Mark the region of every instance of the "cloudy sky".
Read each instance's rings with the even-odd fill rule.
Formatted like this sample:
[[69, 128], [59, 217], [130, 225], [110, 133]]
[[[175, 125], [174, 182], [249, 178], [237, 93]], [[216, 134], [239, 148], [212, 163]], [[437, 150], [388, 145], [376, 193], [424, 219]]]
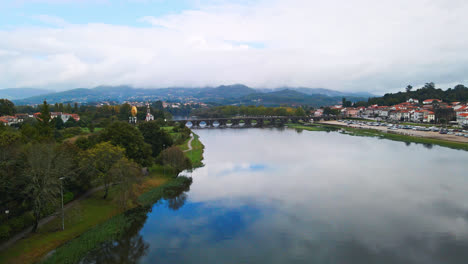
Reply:
[[237, 0], [233, 1], [209, 0], [0, 0], [0, 88], [21, 87], [42, 87], [56, 89], [126, 84], [141, 87], [200, 86], [241, 83], [257, 88], [273, 88], [283, 86], [321, 87], [345, 91], [367, 91], [378, 93], [402, 90], [408, 83], [417, 86], [433, 80], [442, 89], [458, 83], [468, 84], [468, 1], [464, 0], [320, 0]]

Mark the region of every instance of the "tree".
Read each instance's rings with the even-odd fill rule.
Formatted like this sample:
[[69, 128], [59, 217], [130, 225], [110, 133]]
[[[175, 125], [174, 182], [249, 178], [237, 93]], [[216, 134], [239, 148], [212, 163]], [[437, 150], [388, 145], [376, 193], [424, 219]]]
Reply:
[[103, 142], [98, 144], [85, 152], [81, 161], [81, 167], [85, 170], [92, 174], [98, 181], [104, 185], [105, 191], [103, 198], [106, 199], [108, 195], [108, 191], [111, 184], [113, 180], [113, 174], [109, 173], [110, 169], [113, 167], [116, 162], [124, 158], [124, 149], [120, 147], [112, 145], [108, 142]]
[[114, 164], [111, 168], [109, 172], [109, 177], [114, 180], [117, 184], [117, 199], [119, 204], [122, 209], [126, 210], [130, 202], [134, 202], [137, 197], [136, 193], [134, 189], [134, 184], [140, 182], [142, 177], [141, 167], [134, 162], [132, 162], [125, 158], [122, 158]]
[[65, 127], [69, 128], [70, 127], [74, 127], [78, 126], [78, 124], [76, 120], [72, 117], [71, 117], [66, 121], [65, 126]]
[[7, 99], [0, 99], [0, 116], [7, 115], [14, 115], [16, 111], [13, 102], [12, 102]]
[[67, 157], [61, 152], [56, 151], [54, 144], [35, 144], [28, 148], [25, 152], [26, 161], [25, 168], [23, 175], [25, 179], [25, 184], [24, 193], [31, 205], [34, 217], [34, 221], [33, 232], [36, 232], [40, 218], [41, 218], [43, 211], [49, 208], [56, 203], [60, 194], [60, 178], [68, 175], [71, 170], [71, 164], [69, 157]]
[[73, 113], [78, 113], [78, 104], [76, 101], [74, 104], [74, 108]]
[[44, 101], [41, 110], [39, 117], [38, 128], [39, 134], [43, 139], [47, 139], [51, 137], [52, 135], [52, 128], [51, 117], [49, 109], [49, 106], [46, 101]]
[[406, 88], [406, 92], [409, 93], [412, 89], [413, 87], [410, 85], [409, 84]]
[[342, 98], [342, 106], [345, 107], [350, 107], [352, 106], [352, 102], [351, 101], [347, 101], [346, 98]]
[[168, 148], [161, 152], [161, 158], [163, 165], [168, 165], [175, 169], [177, 175], [182, 171], [186, 169], [190, 169], [192, 166], [190, 159], [186, 157], [184, 153], [178, 148], [178, 147], [175, 146]]
[[151, 158], [151, 146], [145, 142], [142, 133], [136, 127], [131, 125], [126, 122], [114, 122], [105, 129], [104, 129], [100, 135], [101, 141], [108, 141], [114, 145], [119, 146], [125, 149], [126, 156], [139, 164], [143, 166], [148, 166], [152, 163]]
[[301, 107], [297, 107], [299, 108], [296, 108], [294, 115], [297, 116], [305, 116], [306, 114], [303, 108]]
[[151, 121], [149, 122], [145, 122], [138, 125], [138, 128], [141, 132], [144, 138], [145, 142], [151, 145], [152, 153], [153, 157], [157, 157], [162, 150], [164, 146], [171, 146], [173, 143], [172, 137], [163, 129], [162, 130], [156, 121]]
[[59, 130], [64, 128], [64, 123], [61, 117], [62, 116], [57, 116], [59, 117], [55, 118], [55, 127], [58, 131]]
[[71, 113], [72, 112], [72, 108], [70, 104], [71, 103], [67, 103], [67, 105], [65, 109], [66, 114], [67, 113]]
[[130, 114], [131, 116], [131, 112], [132, 106], [130, 104], [126, 103], [120, 106], [119, 115], [118, 117], [120, 119], [118, 120], [125, 121], [129, 120]]

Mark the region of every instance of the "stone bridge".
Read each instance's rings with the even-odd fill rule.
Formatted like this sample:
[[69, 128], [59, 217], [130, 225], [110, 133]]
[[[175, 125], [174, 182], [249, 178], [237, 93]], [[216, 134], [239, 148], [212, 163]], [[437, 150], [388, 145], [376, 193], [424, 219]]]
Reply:
[[[249, 116], [251, 117], [242, 117], [220, 118], [197, 118], [181, 120], [174, 120], [174, 122], [184, 123], [186, 126], [190, 122], [192, 125], [192, 127], [201, 127], [201, 123], [204, 122], [206, 125], [206, 127], [262, 127], [267, 125], [270, 126], [282, 126], [288, 123], [308, 122], [312, 121], [330, 120], [332, 117], [321, 117], [299, 116], [263, 116], [255, 117]], [[219, 125], [215, 126], [216, 122]]]

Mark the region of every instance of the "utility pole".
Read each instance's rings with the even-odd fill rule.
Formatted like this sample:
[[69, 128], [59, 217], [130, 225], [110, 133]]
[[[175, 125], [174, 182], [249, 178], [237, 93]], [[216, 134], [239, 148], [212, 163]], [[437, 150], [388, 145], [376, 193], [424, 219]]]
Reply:
[[64, 177], [61, 177], [59, 178], [61, 182], [61, 199], [62, 215], [62, 230], [64, 230], [64, 207], [63, 192], [63, 181]]

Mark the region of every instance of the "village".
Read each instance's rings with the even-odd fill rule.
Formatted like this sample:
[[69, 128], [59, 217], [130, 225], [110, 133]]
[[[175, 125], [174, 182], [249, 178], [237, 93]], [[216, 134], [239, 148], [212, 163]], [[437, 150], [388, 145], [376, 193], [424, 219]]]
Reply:
[[[468, 104], [464, 104], [460, 102], [454, 102], [448, 103], [438, 99], [429, 99], [425, 100], [421, 103], [416, 99], [410, 99], [405, 102], [391, 106], [386, 106], [372, 105], [368, 107], [344, 107], [341, 105], [335, 105], [330, 107], [331, 111], [345, 118], [357, 118], [372, 119], [378, 121], [396, 121], [433, 124], [437, 123], [455, 125], [461, 126], [468, 125]], [[313, 115], [316, 117], [327, 115], [326, 108], [321, 108], [314, 111]]]
[[[11, 116], [1, 116], [0, 119], [0, 124], [11, 126], [11, 125], [15, 125], [23, 123], [24, 120], [28, 118], [38, 118], [41, 112], [37, 112], [32, 115], [21, 113], [16, 114]], [[80, 120], [80, 116], [78, 114], [74, 114], [59, 112], [51, 112], [51, 119], [53, 119], [59, 117], [62, 119], [63, 123], [65, 123], [69, 120], [72, 119], [77, 122]]]

